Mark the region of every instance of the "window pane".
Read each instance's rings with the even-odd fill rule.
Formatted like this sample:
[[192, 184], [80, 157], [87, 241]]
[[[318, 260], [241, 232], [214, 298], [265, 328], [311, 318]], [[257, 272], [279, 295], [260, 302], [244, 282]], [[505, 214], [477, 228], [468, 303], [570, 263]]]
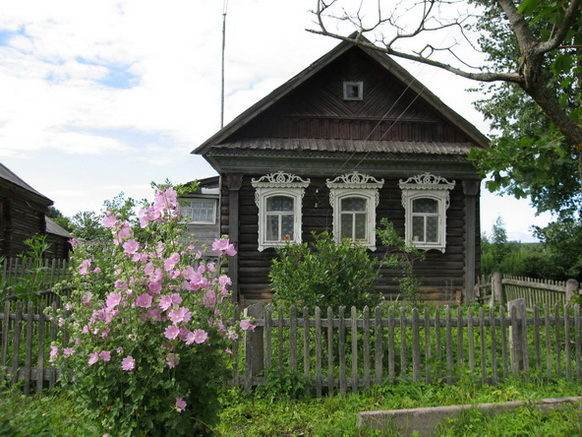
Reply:
[[281, 239], [284, 240], [293, 240], [294, 236], [293, 234], [294, 230], [294, 224], [293, 215], [283, 215], [282, 217], [281, 215], [282, 221], [282, 232]]
[[275, 196], [267, 198], [267, 204], [266, 208], [268, 212], [281, 211], [293, 211], [293, 198], [286, 196]]
[[438, 213], [438, 202], [433, 199], [424, 198], [420, 198], [422, 199], [417, 199], [413, 201], [413, 212], [422, 213]]
[[438, 217], [432, 216], [428, 216], [430, 217], [426, 217], [426, 238], [427, 242], [438, 242]]
[[180, 205], [180, 212], [184, 217], [188, 217], [192, 222], [215, 223], [215, 200], [201, 200], [197, 199], [187, 201]]
[[353, 221], [353, 215], [351, 214], [342, 214], [340, 220], [340, 227], [341, 225], [340, 234], [340, 239], [352, 239]]
[[424, 217], [420, 216], [414, 216], [413, 219], [412, 223], [413, 239], [414, 242], [425, 242], [424, 227]]
[[355, 238], [359, 240], [362, 240], [366, 238], [366, 214], [355, 214]]
[[268, 215], [266, 219], [266, 237], [268, 241], [275, 241], [279, 240], [279, 216], [275, 215]]
[[366, 199], [357, 197], [346, 198], [341, 200], [341, 212], [348, 211], [366, 211]]

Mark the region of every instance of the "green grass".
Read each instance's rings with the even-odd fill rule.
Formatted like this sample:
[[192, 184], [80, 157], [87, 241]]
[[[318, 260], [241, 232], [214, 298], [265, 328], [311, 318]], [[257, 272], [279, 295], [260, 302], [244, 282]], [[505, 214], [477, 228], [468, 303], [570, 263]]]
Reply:
[[[221, 424], [214, 430], [218, 437], [323, 436], [342, 437], [355, 436], [400, 436], [396, 428], [381, 433], [373, 430], [359, 430], [355, 421], [359, 411], [510, 401], [508, 400], [536, 400], [544, 398], [580, 395], [580, 384], [560, 379], [550, 381], [538, 379], [512, 379], [494, 386], [479, 383], [466, 378], [455, 384], [431, 384], [415, 383], [377, 386], [363, 393], [328, 396], [317, 398], [304, 396], [293, 385], [292, 390], [298, 398], [289, 397], [286, 385], [276, 385], [250, 392], [235, 388], [224, 389], [222, 396]], [[71, 436], [78, 437], [103, 435], [98, 425], [88, 420], [86, 414], [76, 408], [75, 401], [66, 392], [25, 397], [16, 390], [8, 390], [0, 393], [0, 435], [11, 437], [30, 436]], [[580, 435], [580, 414], [579, 405], [544, 414], [534, 407], [522, 408], [513, 413], [491, 417], [474, 409], [468, 410], [458, 418], [441, 425], [438, 436], [529, 436], [533, 435], [572, 436]]]

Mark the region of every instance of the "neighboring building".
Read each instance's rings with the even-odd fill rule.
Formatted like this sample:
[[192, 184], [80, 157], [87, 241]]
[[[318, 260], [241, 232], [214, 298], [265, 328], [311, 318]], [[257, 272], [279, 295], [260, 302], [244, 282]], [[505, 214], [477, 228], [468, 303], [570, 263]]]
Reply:
[[[472, 148], [487, 148], [489, 140], [472, 125], [445, 105], [404, 69], [383, 53], [344, 42], [247, 110], [192, 152], [202, 155], [220, 174], [221, 234], [228, 234], [238, 249], [238, 255], [229, 262], [229, 275], [242, 306], [272, 297], [268, 275], [275, 248], [290, 242], [307, 241], [313, 232], [331, 231], [336, 238], [350, 238], [368, 246], [375, 256], [381, 257], [387, 250], [376, 240], [375, 229], [381, 218], [387, 217], [407, 239], [427, 251], [426, 260], [416, 265], [416, 272], [429, 299], [449, 300], [462, 292], [470, 300], [479, 270], [479, 176], [466, 155]], [[377, 289], [389, 298], [397, 298], [398, 288], [393, 272], [385, 271]]]
[[219, 204], [220, 180], [218, 176], [199, 180], [199, 190], [183, 196], [179, 199], [179, 208], [182, 219], [186, 224], [189, 232], [193, 234], [199, 246], [207, 257], [213, 257], [218, 255], [210, 249], [215, 239], [220, 237], [220, 208]]
[[68, 258], [69, 248], [68, 240], [69, 236], [66, 231], [46, 217], [49, 208], [54, 202], [38, 192], [6, 167], [0, 163], [0, 256], [14, 257], [30, 249], [24, 241], [38, 234], [48, 234], [47, 240], [54, 246], [45, 254], [47, 258], [55, 258], [64, 259]]

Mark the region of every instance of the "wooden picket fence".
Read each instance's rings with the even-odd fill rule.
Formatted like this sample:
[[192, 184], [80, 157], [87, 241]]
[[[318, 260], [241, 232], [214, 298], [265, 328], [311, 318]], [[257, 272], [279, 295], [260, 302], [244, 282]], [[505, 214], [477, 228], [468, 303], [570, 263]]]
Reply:
[[[383, 306], [371, 309], [301, 309], [293, 307], [285, 310], [257, 304], [246, 311], [257, 327], [232, 346], [233, 373], [232, 382], [248, 389], [268, 383], [267, 373], [302, 381], [313, 394], [355, 391], [378, 384], [414, 381], [453, 383], [465, 375], [493, 384], [514, 374], [565, 378], [582, 382], [582, 338], [580, 305], [549, 305], [526, 312], [524, 299], [519, 299], [506, 306], [490, 307], [442, 307], [418, 308]], [[56, 385], [59, 372], [49, 361], [49, 345], [58, 338], [59, 327], [44, 315], [45, 303], [6, 302], [0, 315], [0, 375], [13, 385], [20, 381], [25, 393], [38, 392]]]
[[536, 308], [531, 315], [526, 312], [524, 299], [519, 299], [506, 307], [490, 308], [456, 307], [413, 309], [402, 307], [380, 307], [370, 310], [366, 308], [361, 312], [352, 307], [348, 313], [341, 307], [336, 314], [331, 308], [311, 310], [292, 308], [287, 313], [279, 309], [258, 306], [249, 308], [249, 314], [255, 318], [256, 330], [245, 338], [244, 352], [236, 351], [239, 355], [233, 381], [248, 388], [266, 383], [265, 370], [274, 369], [279, 376], [301, 376], [318, 396], [324, 393], [355, 391], [376, 384], [410, 381], [436, 382], [443, 381], [451, 383], [468, 374], [483, 381], [494, 383], [514, 374], [534, 374], [550, 377], [563, 377], [582, 381], [582, 331], [579, 305]]
[[569, 302], [572, 297], [581, 294], [580, 284], [574, 279], [570, 279], [566, 281], [557, 281], [505, 275], [497, 272], [492, 274], [490, 278], [486, 278], [482, 277], [476, 287], [476, 293], [477, 301], [481, 303], [499, 303], [504, 304], [509, 301], [521, 298], [525, 299], [527, 309], [531, 310], [536, 306], [547, 304], [551, 306], [557, 305], [563, 305]]

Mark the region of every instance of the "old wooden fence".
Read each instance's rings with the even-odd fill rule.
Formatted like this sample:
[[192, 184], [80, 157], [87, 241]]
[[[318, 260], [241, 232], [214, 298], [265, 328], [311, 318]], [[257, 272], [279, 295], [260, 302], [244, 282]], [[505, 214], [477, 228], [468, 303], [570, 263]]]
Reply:
[[[269, 372], [283, 378], [299, 378], [317, 395], [334, 392], [356, 391], [377, 384], [416, 381], [432, 382], [441, 381], [453, 383], [465, 375], [484, 381], [494, 383], [515, 374], [534, 374], [543, 377], [558, 377], [582, 381], [582, 339], [580, 306], [549, 305], [526, 312], [524, 299], [519, 299], [506, 306], [490, 307], [435, 307], [419, 309], [393, 306], [362, 310], [350, 309], [276, 309], [259, 305], [250, 307], [247, 312], [254, 318], [255, 330], [233, 345], [233, 383], [249, 388], [266, 383]], [[43, 314], [44, 303], [5, 302], [0, 319], [0, 373], [12, 384], [22, 380], [25, 393], [55, 386], [58, 372], [49, 362], [49, 344], [57, 338], [58, 326], [49, 322]]]
[[492, 275], [489, 279], [482, 278], [477, 287], [476, 297], [479, 302], [492, 304], [497, 303], [504, 304], [509, 301], [521, 298], [525, 299], [526, 309], [531, 310], [536, 306], [547, 304], [551, 306], [558, 304], [563, 305], [569, 302], [573, 296], [580, 295], [581, 292], [580, 285], [575, 279], [570, 279], [566, 281], [555, 281], [503, 275], [497, 272]]
[[331, 308], [323, 311], [317, 308], [313, 312], [291, 308], [288, 314], [270, 307], [251, 307], [248, 312], [255, 317], [256, 330], [245, 339], [244, 359], [238, 361], [241, 367], [235, 368], [234, 380], [248, 388], [265, 383], [264, 369], [276, 369], [278, 375], [300, 375], [311, 385], [317, 395], [327, 392], [356, 390], [375, 384], [400, 381], [453, 382], [463, 375], [469, 374], [484, 381], [494, 383], [513, 374], [534, 373], [543, 376], [582, 380], [582, 337], [579, 305], [536, 308], [531, 315], [526, 312], [524, 299], [519, 299], [504, 307], [492, 308], [455, 307], [415, 309], [396, 307], [365, 309], [360, 313], [354, 308], [334, 313]]

